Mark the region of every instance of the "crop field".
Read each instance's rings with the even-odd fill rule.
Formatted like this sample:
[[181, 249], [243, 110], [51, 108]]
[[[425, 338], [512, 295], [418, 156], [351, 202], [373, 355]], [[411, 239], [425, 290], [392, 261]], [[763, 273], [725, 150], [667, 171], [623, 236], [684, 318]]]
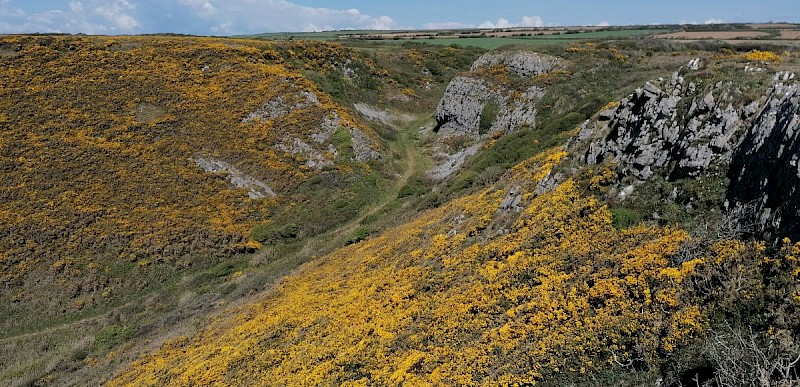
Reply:
[[510, 45], [554, 45], [572, 42], [575, 40], [567, 39], [539, 39], [517, 38], [498, 38], [492, 37], [490, 38], [449, 38], [431, 39], [419, 40], [420, 42], [435, 45], [458, 45], [466, 47], [474, 47], [486, 49], [493, 49]]
[[780, 33], [780, 38], [783, 39], [789, 39], [793, 40], [800, 39], [800, 30], [782, 30]]
[[672, 39], [718, 39], [722, 40], [733, 39], [749, 39], [769, 36], [769, 32], [745, 30], [743, 31], [690, 31], [662, 34], [654, 36], [655, 38]]
[[572, 27], [564, 28], [524, 29], [526, 28], [484, 30], [440, 30], [418, 31], [365, 31], [361, 30], [296, 33], [275, 33], [247, 36], [253, 38], [271, 40], [321, 40], [325, 41], [340, 40], [362, 40], [391, 42], [412, 40], [430, 44], [446, 46], [456, 44], [463, 46], [491, 49], [509, 45], [552, 45], [585, 40], [606, 39], [621, 39], [669, 33], [671, 30], [664, 28], [599, 29], [602, 27]]

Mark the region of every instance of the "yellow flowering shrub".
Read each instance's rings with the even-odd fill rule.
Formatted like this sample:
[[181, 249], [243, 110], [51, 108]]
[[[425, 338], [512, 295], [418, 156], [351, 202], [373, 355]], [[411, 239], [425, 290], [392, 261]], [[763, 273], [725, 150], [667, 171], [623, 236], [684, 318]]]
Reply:
[[[342, 249], [303, 266], [254, 305], [235, 310], [193, 338], [176, 341], [143, 358], [112, 380], [110, 385], [222, 385], [235, 384], [266, 385], [512, 385], [556, 380], [562, 373], [588, 374], [616, 366], [615, 361], [657, 366], [658, 353], [667, 352], [704, 330], [704, 321], [682, 282], [690, 271], [670, 266], [667, 258], [688, 236], [684, 231], [646, 226], [620, 231], [612, 228], [609, 210], [595, 199], [579, 195], [576, 185], [569, 180], [551, 192], [527, 199], [527, 207], [509, 228], [498, 233], [496, 221], [504, 216], [498, 207], [504, 190], [492, 187], [423, 214], [410, 223], [363, 242]], [[532, 188], [564, 154], [553, 150], [516, 166], [511, 180], [529, 179], [527, 187]]]
[[[24, 288], [31, 294], [56, 294], [60, 297], [84, 297], [76, 306], [94, 306], [123, 295], [142, 279], [117, 274], [131, 270], [163, 278], [186, 267], [200, 267], [261, 246], [249, 238], [251, 228], [285, 204], [280, 196], [251, 201], [246, 190], [233, 187], [222, 173], [206, 173], [191, 159], [200, 156], [221, 159], [270, 186], [276, 193], [288, 192], [318, 172], [306, 166], [306, 156], [282, 151], [276, 146], [287, 134], [315, 145], [313, 130], [336, 114], [344, 125], [361, 128], [372, 140], [378, 135], [360, 126], [347, 112], [297, 71], [285, 67], [283, 59], [270, 43], [259, 41], [179, 37], [2, 36], [0, 45], [7, 54], [0, 55], [0, 176], [0, 246], [0, 279], [9, 293]], [[290, 101], [311, 92], [318, 103], [287, 111], [284, 115], [258, 120], [246, 120], [270, 101]], [[37, 318], [74, 310], [54, 306], [50, 296], [23, 298], [15, 311], [35, 310]], [[315, 56], [307, 54], [300, 60], [314, 60], [337, 50], [331, 47]], [[13, 317], [0, 322], [0, 329], [16, 323]]]
[[742, 54], [742, 58], [747, 61], [770, 62], [776, 63], [782, 61], [781, 55], [769, 51], [753, 50], [747, 53]]

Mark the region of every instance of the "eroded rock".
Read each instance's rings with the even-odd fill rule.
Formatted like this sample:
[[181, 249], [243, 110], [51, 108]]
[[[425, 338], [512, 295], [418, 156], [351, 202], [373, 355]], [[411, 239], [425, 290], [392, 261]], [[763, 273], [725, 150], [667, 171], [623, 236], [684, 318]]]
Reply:
[[226, 174], [229, 182], [235, 187], [247, 190], [248, 197], [252, 199], [261, 199], [268, 196], [275, 196], [275, 192], [265, 183], [257, 179], [242, 172], [230, 164], [222, 160], [204, 156], [198, 156], [190, 159], [204, 170], [211, 173], [221, 173]]

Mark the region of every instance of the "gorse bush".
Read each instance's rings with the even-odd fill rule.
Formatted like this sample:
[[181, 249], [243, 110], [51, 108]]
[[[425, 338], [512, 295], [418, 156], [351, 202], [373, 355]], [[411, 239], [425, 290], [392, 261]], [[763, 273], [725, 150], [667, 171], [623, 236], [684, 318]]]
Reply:
[[[3, 171], [0, 192], [0, 280], [3, 284], [2, 299], [16, 298], [22, 307], [4, 309], [11, 313], [37, 313], [37, 320], [115, 302], [128, 294], [128, 290], [161, 283], [176, 272], [191, 267], [200, 268], [258, 248], [249, 231], [291, 202], [286, 198], [321, 170], [309, 166], [309, 152], [298, 141], [316, 150], [336, 174], [358, 173], [364, 166], [351, 160], [354, 154], [349, 128], [357, 128], [378, 148], [380, 141], [375, 133], [359, 125], [342, 107], [286, 63], [303, 60], [323, 67], [343, 48], [338, 45], [292, 45], [293, 55], [268, 43], [240, 40], [162, 37], [118, 38], [51, 36], [6, 36], [0, 42], [11, 53], [0, 56], [0, 131], [0, 165]], [[231, 185], [225, 172], [207, 173], [193, 161], [200, 157], [222, 160], [284, 195], [251, 200], [247, 191]], [[342, 126], [328, 139], [323, 133], [332, 121]], [[0, 321], [0, 330], [15, 326], [15, 317]], [[327, 153], [330, 144], [337, 147], [339, 158]], [[255, 239], [269, 239], [263, 232], [256, 232]], [[286, 239], [286, 229], [275, 236]], [[53, 298], [34, 295], [56, 293]]]
[[[691, 302], [683, 282], [696, 262], [670, 268], [667, 257], [688, 237], [681, 231], [640, 226], [622, 232], [612, 228], [610, 212], [593, 198], [581, 197], [569, 181], [556, 190], [532, 200], [508, 234], [496, 238], [478, 239], [489, 229], [504, 194], [501, 190], [487, 189], [422, 215], [411, 223], [339, 251], [290, 278], [258, 304], [213, 326], [194, 339], [177, 339], [119, 376], [111, 385], [126, 383], [202, 384], [216, 382], [239, 384], [280, 383], [342, 384], [376, 382], [381, 384], [426, 383], [453, 385], [525, 383], [560, 380], [563, 372], [587, 378], [614, 365], [614, 360], [644, 368], [660, 366], [659, 353], [670, 352], [706, 329], [700, 309]], [[550, 151], [514, 169], [515, 178], [529, 180], [531, 189], [564, 154]], [[200, 368], [192, 359], [205, 358]]]

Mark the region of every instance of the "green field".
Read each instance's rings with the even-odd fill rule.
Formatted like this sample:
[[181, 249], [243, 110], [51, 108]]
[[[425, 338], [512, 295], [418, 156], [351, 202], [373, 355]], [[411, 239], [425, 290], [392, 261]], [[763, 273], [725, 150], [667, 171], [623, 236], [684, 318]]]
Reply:
[[493, 49], [504, 46], [513, 45], [552, 45], [568, 43], [576, 40], [568, 39], [543, 39], [521, 38], [509, 38], [490, 37], [486, 38], [446, 38], [413, 40], [415, 41], [428, 44], [449, 46], [454, 44], [466, 47], [476, 47], [486, 49]]
[[[628, 29], [563, 33], [555, 35], [540, 35], [509, 37], [490, 37], [464, 38], [452, 37], [431, 39], [427, 38], [412, 39], [422, 43], [446, 46], [456, 44], [463, 46], [476, 47], [486, 49], [492, 49], [509, 45], [553, 45], [585, 40], [627, 38], [664, 33], [671, 31], [667, 29], [643, 29]], [[272, 40], [344, 40], [353, 35], [385, 34], [399, 31], [338, 31], [295, 33], [273, 33], [248, 36], [254, 38]], [[408, 41], [405, 39], [396, 40], [391, 39], [379, 39], [375, 41], [387, 42]]]
[[663, 29], [634, 29], [630, 30], [619, 30], [603, 31], [583, 32], [570, 34], [548, 35], [536, 35], [528, 37], [512, 37], [508, 38], [498, 37], [468, 38], [450, 38], [428, 39], [420, 39], [419, 41], [429, 44], [442, 45], [450, 45], [455, 44], [463, 46], [477, 47], [487, 49], [492, 49], [504, 46], [513, 45], [551, 45], [564, 44], [579, 41], [601, 39], [628, 38], [669, 32], [669, 30]]

